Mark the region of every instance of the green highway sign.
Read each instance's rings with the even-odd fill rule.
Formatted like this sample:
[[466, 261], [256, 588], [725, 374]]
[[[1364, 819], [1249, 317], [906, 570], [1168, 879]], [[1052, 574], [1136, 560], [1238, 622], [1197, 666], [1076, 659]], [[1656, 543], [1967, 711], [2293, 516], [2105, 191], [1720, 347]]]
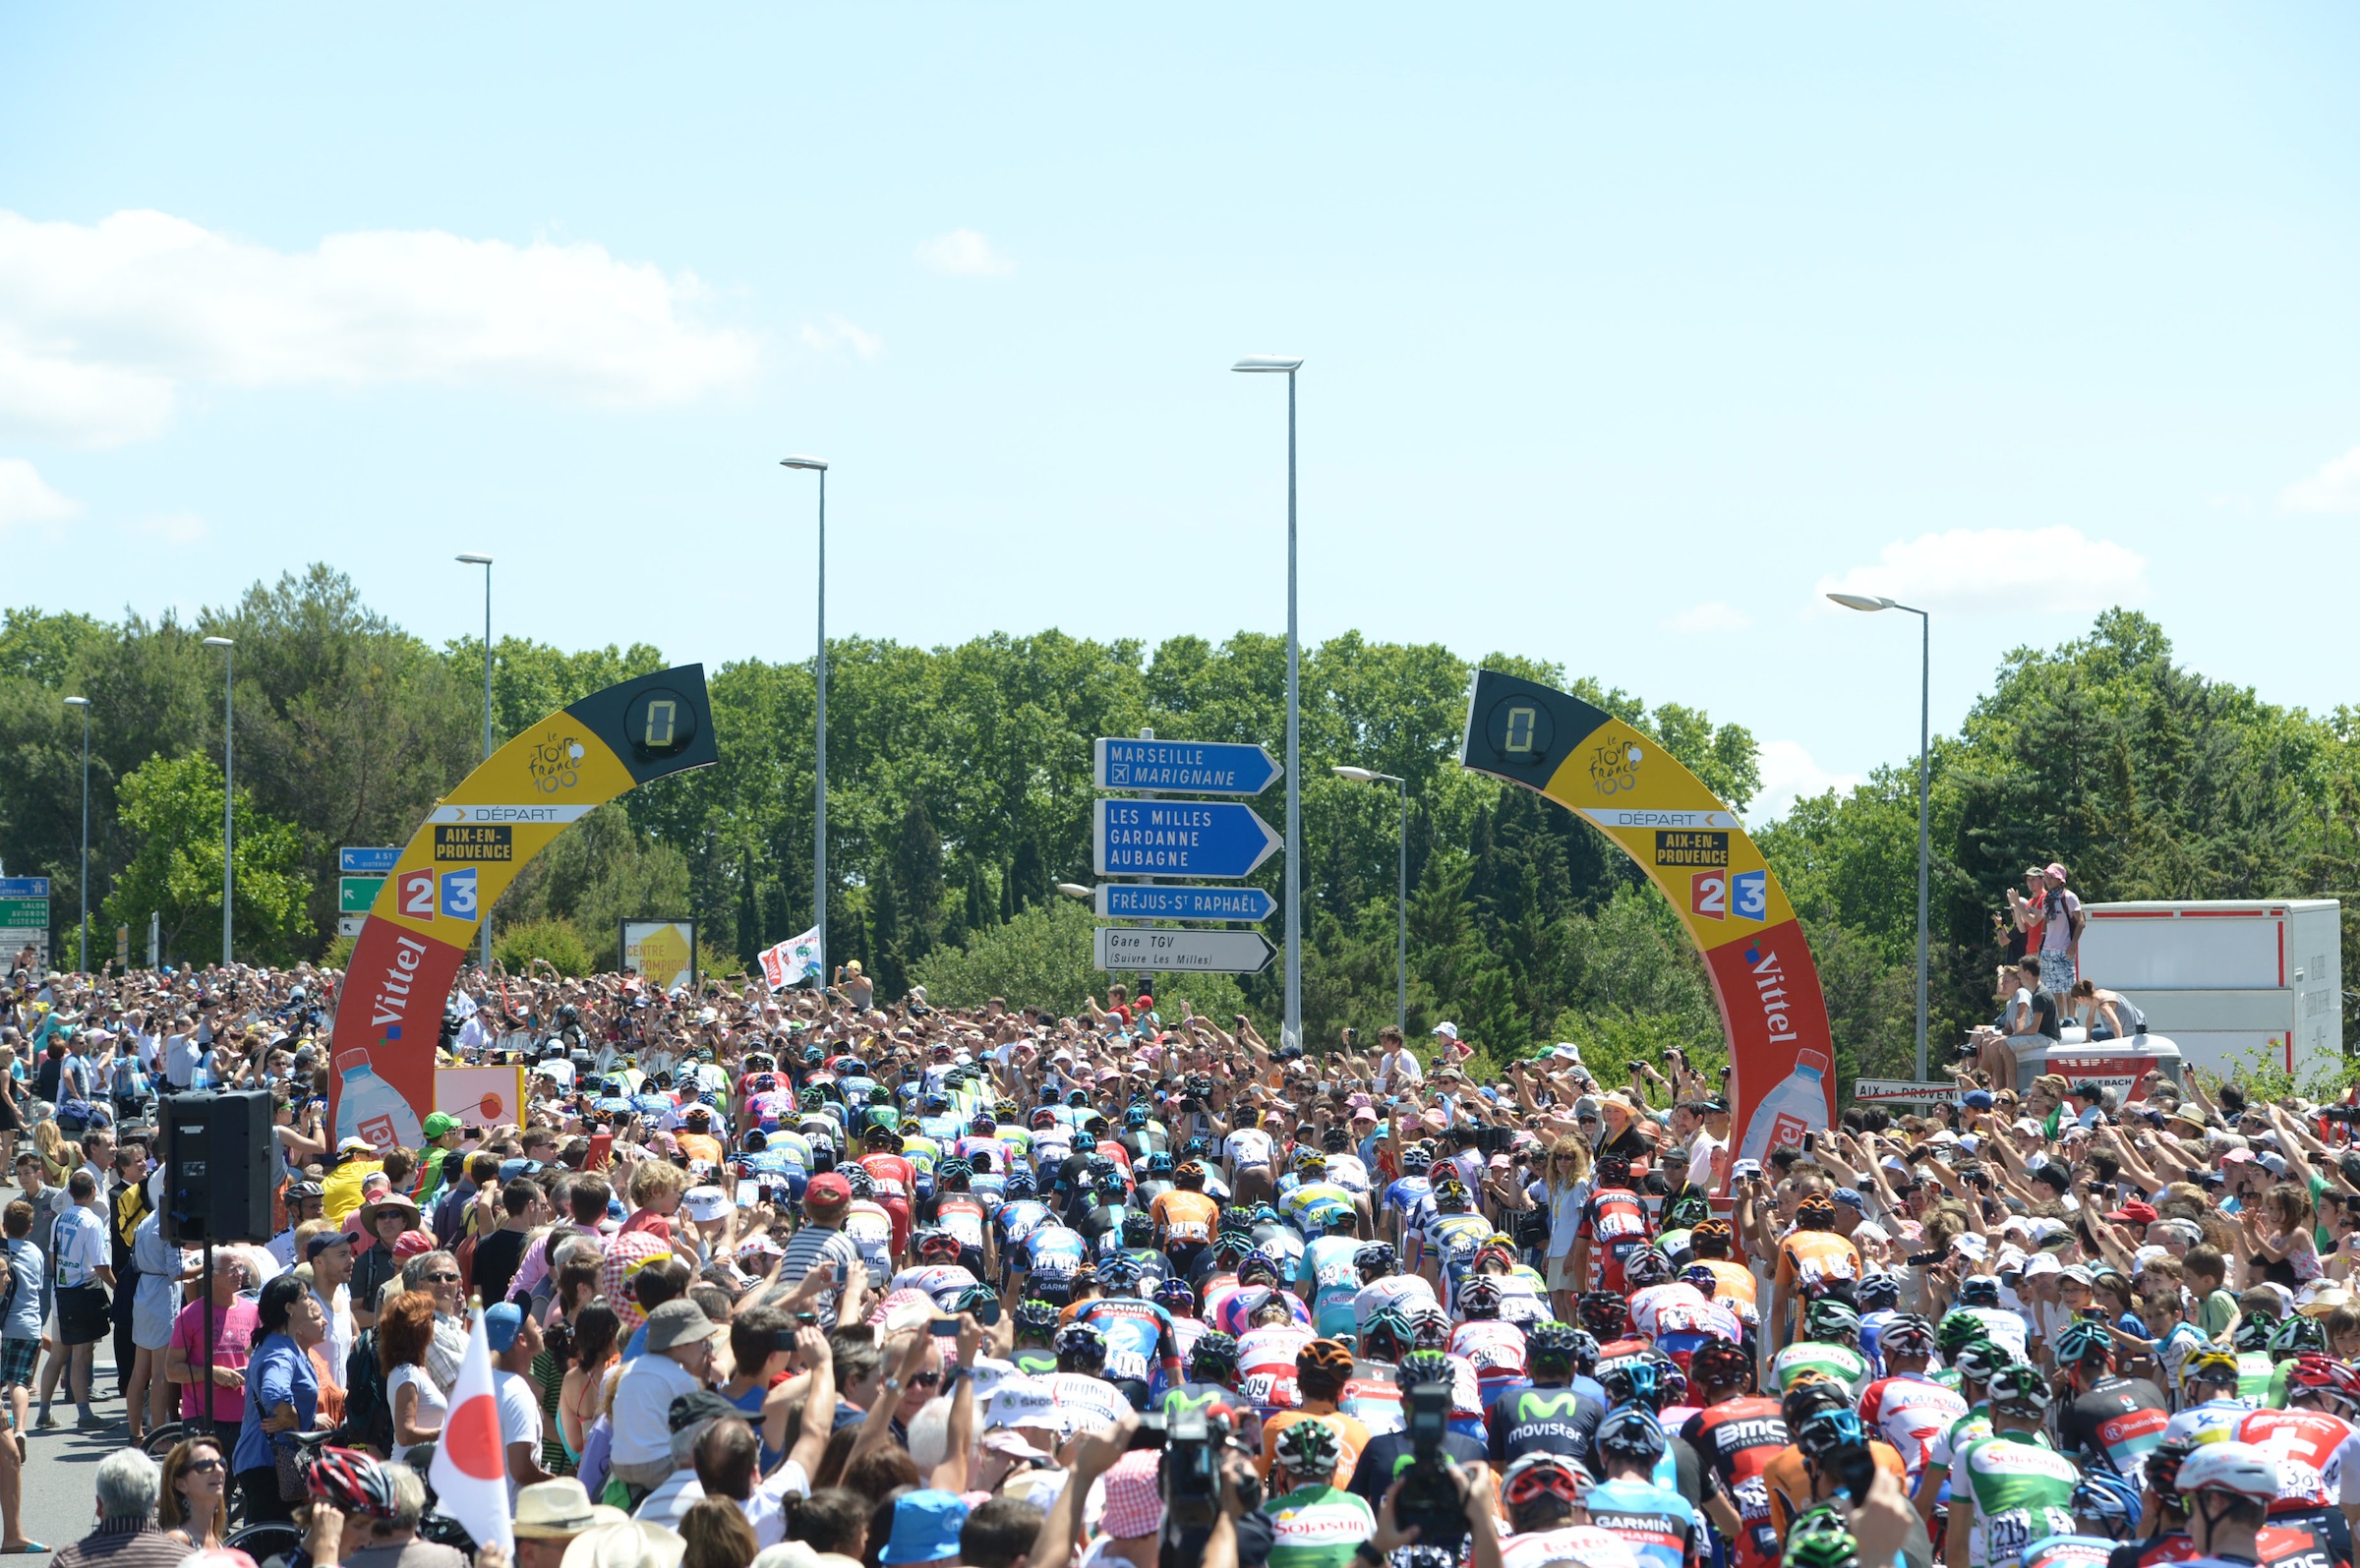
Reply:
[[359, 876], [348, 875], [339, 877], [339, 914], [364, 915], [370, 910], [384, 880], [384, 876]]

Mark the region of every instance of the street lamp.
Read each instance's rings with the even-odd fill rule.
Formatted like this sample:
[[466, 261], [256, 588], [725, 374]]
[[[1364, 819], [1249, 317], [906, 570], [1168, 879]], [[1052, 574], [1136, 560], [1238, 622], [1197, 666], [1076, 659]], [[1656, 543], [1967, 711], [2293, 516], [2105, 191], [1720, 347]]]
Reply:
[[1338, 777], [1358, 783], [1391, 783], [1396, 786], [1400, 809], [1400, 829], [1397, 885], [1397, 1024], [1406, 1041], [1406, 863], [1407, 842], [1406, 784], [1402, 778], [1353, 766], [1334, 766], [1331, 771]]
[[781, 461], [781, 466], [818, 474], [817, 548], [817, 622], [815, 668], [815, 823], [814, 853], [814, 918], [821, 960], [820, 974], [825, 975], [827, 943], [826, 918], [828, 904], [827, 872], [826, 697], [828, 658], [825, 634], [825, 485], [828, 462], [809, 455], [793, 455]]
[[[477, 553], [461, 553], [453, 557], [460, 563], [483, 566], [485, 570], [484, 702], [484, 757], [489, 761], [494, 751], [492, 620], [491, 597], [493, 556]], [[491, 911], [486, 907], [477, 910], [480, 921], [480, 963], [488, 973], [491, 963]]]
[[67, 708], [80, 710], [83, 721], [82, 830], [79, 883], [81, 890], [81, 909], [77, 971], [87, 975], [88, 914], [88, 787], [89, 752], [89, 699], [76, 696], [63, 699]]
[[1285, 930], [1284, 1010], [1281, 1043], [1301, 1045], [1300, 896], [1301, 856], [1299, 724], [1299, 635], [1297, 606], [1297, 498], [1296, 374], [1304, 360], [1299, 356], [1255, 355], [1238, 360], [1232, 367], [1234, 373], [1285, 374], [1287, 384], [1287, 584], [1286, 793], [1284, 902]]
[[1064, 896], [1078, 900], [1088, 900], [1094, 896], [1092, 888], [1076, 884], [1062, 882], [1055, 885], [1056, 891]]
[[1886, 597], [1832, 593], [1826, 597], [1845, 608], [1866, 612], [1896, 610], [1918, 615], [1921, 622], [1921, 711], [1918, 784], [1918, 949], [1916, 1021], [1916, 1067], [1918, 1081], [1926, 1081], [1928, 1065], [1928, 897], [1930, 865], [1930, 841], [1928, 811], [1928, 761], [1930, 719], [1930, 617], [1927, 612]]
[[233, 698], [234, 639], [213, 635], [204, 639], [204, 646], [224, 650], [224, 829], [223, 861], [222, 965], [226, 968], [232, 961], [233, 830], [234, 790]]

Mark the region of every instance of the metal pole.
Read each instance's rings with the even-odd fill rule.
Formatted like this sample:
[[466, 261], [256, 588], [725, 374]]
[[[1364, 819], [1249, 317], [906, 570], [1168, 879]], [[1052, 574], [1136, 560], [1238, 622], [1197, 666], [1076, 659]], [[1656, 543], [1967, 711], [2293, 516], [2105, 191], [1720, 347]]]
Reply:
[[233, 878], [234, 756], [234, 648], [225, 648], [225, 699], [224, 771], [225, 781], [222, 949], [222, 966], [231, 965], [233, 953], [232, 917]]
[[1400, 836], [1397, 886], [1397, 1024], [1406, 1043], [1406, 867], [1407, 836], [1406, 780], [1396, 780], [1400, 808]]
[[1299, 719], [1299, 627], [1298, 622], [1296, 373], [1288, 370], [1287, 569], [1286, 865], [1284, 883], [1286, 909], [1285, 998], [1282, 1043], [1302, 1044], [1300, 909], [1301, 844]]
[[827, 846], [826, 703], [828, 659], [825, 630], [825, 499], [826, 468], [818, 470], [817, 562], [817, 631], [815, 661], [815, 787], [814, 912], [820, 966], [814, 990], [824, 990], [829, 981], [826, 921], [828, 908]]
[[[492, 562], [488, 559], [485, 564], [485, 634], [484, 665], [485, 686], [484, 721], [484, 757], [489, 761], [494, 751], [492, 618]], [[491, 964], [491, 910], [480, 905], [476, 911], [480, 922], [480, 964], [488, 974]]]
[[1916, 1016], [1916, 1070], [1918, 1082], [1926, 1081], [1928, 1067], [1928, 911], [1930, 857], [1928, 795], [1930, 729], [1930, 615], [1920, 610], [1921, 631], [1921, 717], [1918, 779], [1918, 951]]
[[81, 893], [80, 934], [78, 944], [78, 972], [88, 974], [87, 950], [88, 929], [88, 818], [89, 745], [89, 707], [87, 700], [81, 705], [85, 730], [83, 752], [81, 852], [79, 877]]

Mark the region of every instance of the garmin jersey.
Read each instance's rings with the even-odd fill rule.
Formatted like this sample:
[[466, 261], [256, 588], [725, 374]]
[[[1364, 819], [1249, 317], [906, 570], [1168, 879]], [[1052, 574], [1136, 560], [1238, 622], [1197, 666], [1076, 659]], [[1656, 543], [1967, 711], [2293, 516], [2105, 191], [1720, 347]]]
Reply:
[[1789, 1345], [1777, 1353], [1771, 1364], [1772, 1385], [1784, 1394], [1801, 1372], [1819, 1372], [1843, 1384], [1851, 1401], [1857, 1404], [1864, 1392], [1869, 1380], [1869, 1367], [1864, 1356], [1845, 1346], [1811, 1341], [1800, 1341]]
[[2026, 1552], [2034, 1540], [2076, 1532], [2070, 1498], [2080, 1480], [2080, 1468], [2036, 1434], [2000, 1433], [1975, 1441], [1960, 1455], [1953, 1479], [1951, 1529], [1960, 1528], [1961, 1501], [1968, 1502], [1969, 1568], [2023, 1568]]
[[2057, 1430], [2065, 1452], [2102, 1456], [2118, 1474], [2136, 1482], [2143, 1477], [2146, 1455], [2161, 1441], [2169, 1419], [2166, 1402], [2160, 1390], [2147, 1380], [2107, 1374], [2064, 1405], [2057, 1418]]
[[1756, 1396], [1728, 1400], [1701, 1410], [1681, 1428], [1680, 1435], [1711, 1470], [1722, 1490], [1729, 1495], [1740, 1521], [1740, 1535], [1735, 1543], [1738, 1568], [1776, 1568], [1782, 1557], [1781, 1543], [1772, 1520], [1764, 1470], [1791, 1443], [1778, 1399]]
[[1968, 1412], [1964, 1396], [1919, 1373], [1898, 1373], [1871, 1382], [1858, 1401], [1858, 1415], [1871, 1431], [1882, 1436], [1901, 1454], [1914, 1484], [1935, 1441]]
[[1683, 1568], [1699, 1556], [1703, 1535], [1696, 1511], [1681, 1493], [1650, 1481], [1601, 1481], [1587, 1488], [1581, 1499], [1591, 1524], [1624, 1540], [1650, 1568]]
[[1359, 1325], [1354, 1307], [1360, 1288], [1354, 1257], [1363, 1244], [1349, 1236], [1326, 1236], [1308, 1244], [1297, 1276], [1297, 1286], [1311, 1298], [1315, 1327], [1323, 1337], [1356, 1333]]
[[1096, 1326], [1103, 1331], [1105, 1349], [1101, 1376], [1113, 1382], [1137, 1381], [1155, 1387], [1178, 1378], [1180, 1362], [1170, 1314], [1158, 1305], [1135, 1298], [1114, 1297], [1091, 1300], [1078, 1310], [1073, 1321]]

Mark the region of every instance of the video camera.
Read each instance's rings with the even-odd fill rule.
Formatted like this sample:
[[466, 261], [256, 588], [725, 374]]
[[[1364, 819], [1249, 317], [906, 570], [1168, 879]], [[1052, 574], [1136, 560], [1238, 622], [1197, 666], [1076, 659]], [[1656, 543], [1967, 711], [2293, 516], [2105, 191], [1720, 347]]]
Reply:
[[1451, 1411], [1451, 1385], [1440, 1381], [1412, 1385], [1403, 1396], [1404, 1416], [1414, 1457], [1403, 1474], [1393, 1512], [1399, 1528], [1418, 1527], [1418, 1546], [1446, 1551], [1454, 1562], [1467, 1534], [1464, 1499], [1442, 1449]]

